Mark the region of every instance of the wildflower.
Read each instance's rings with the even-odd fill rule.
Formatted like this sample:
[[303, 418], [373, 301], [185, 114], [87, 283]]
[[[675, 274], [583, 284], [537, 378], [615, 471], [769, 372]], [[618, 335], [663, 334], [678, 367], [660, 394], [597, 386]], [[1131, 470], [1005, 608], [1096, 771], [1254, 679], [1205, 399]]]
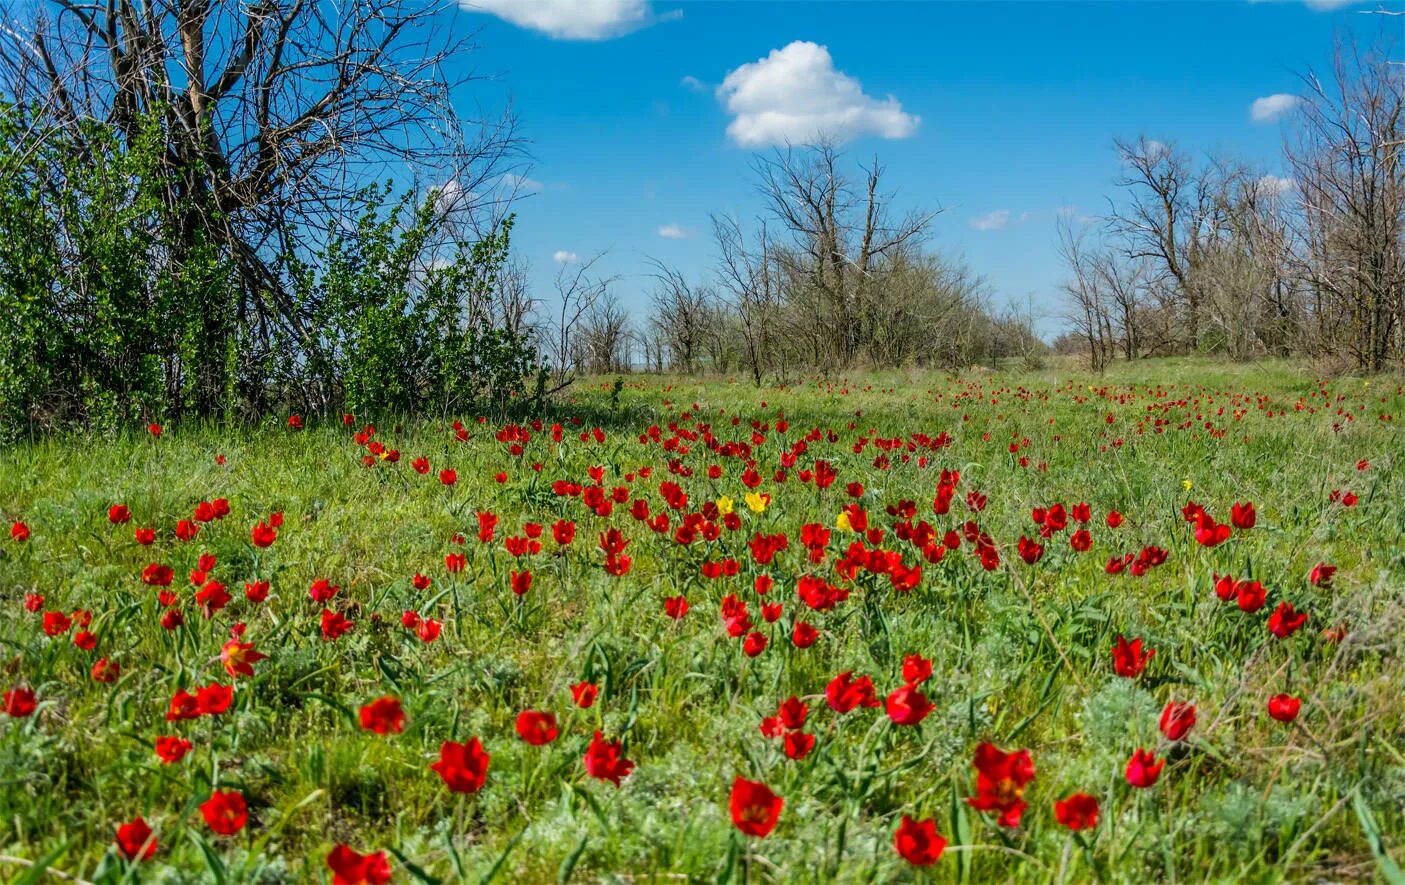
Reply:
[[886, 714], [893, 723], [906, 726], [919, 724], [931, 711], [934, 706], [915, 685], [908, 684], [901, 687], [890, 694], [886, 702]]
[[370, 702], [360, 708], [359, 715], [361, 728], [378, 734], [397, 733], [403, 732], [405, 717], [400, 700], [390, 695]]
[[255, 645], [251, 643], [245, 643], [235, 639], [231, 639], [222, 646], [221, 658], [227, 673], [232, 677], [244, 676], [251, 677], [255, 674], [252, 665], [268, 657], [255, 650]]
[[899, 856], [914, 866], [929, 866], [935, 864], [945, 849], [947, 841], [938, 833], [933, 819], [917, 820], [905, 814], [894, 834], [894, 846]]
[[391, 881], [391, 869], [385, 852], [368, 853], [363, 855], [358, 853], [344, 844], [339, 844], [327, 855], [327, 865], [334, 875], [333, 885], [384, 885]]
[[1288, 723], [1294, 721], [1298, 716], [1301, 705], [1301, 699], [1285, 694], [1279, 694], [1270, 698], [1267, 704], [1267, 708], [1270, 716], [1277, 721]]
[[244, 797], [239, 791], [224, 791], [214, 790], [207, 801], [199, 805], [202, 815], [207, 824], [216, 834], [226, 836], [232, 835], [244, 827], [247, 820], [247, 809]]
[[881, 703], [876, 699], [874, 685], [868, 676], [861, 676], [856, 679], [852, 678], [852, 671], [844, 671], [837, 675], [828, 685], [825, 692], [827, 702], [832, 709], [841, 714], [846, 713], [859, 706], [868, 707], [877, 707]]
[[516, 730], [520, 738], [527, 743], [536, 746], [547, 744], [555, 740], [558, 734], [557, 722], [553, 714], [546, 711], [538, 711], [526, 710], [519, 714], [516, 721]]
[[744, 494], [744, 500], [748, 508], [753, 512], [759, 514], [764, 512], [770, 502], [770, 495], [751, 491]]
[[730, 812], [734, 826], [744, 834], [761, 838], [770, 834], [775, 827], [785, 801], [763, 783], [737, 777], [734, 781], [730, 797]]
[[439, 760], [428, 767], [438, 774], [451, 792], [460, 793], [478, 792], [484, 785], [491, 758], [482, 746], [478, 738], [474, 737], [466, 743], [444, 741], [441, 745]]
[[1144, 670], [1148, 662], [1155, 653], [1155, 649], [1147, 649], [1143, 654], [1142, 647], [1142, 640], [1139, 638], [1129, 642], [1120, 634], [1112, 650], [1115, 672], [1120, 676], [1134, 679], [1140, 676]]
[[579, 708], [589, 708], [594, 704], [598, 695], [598, 687], [587, 681], [582, 681], [570, 686], [573, 698]]
[[1154, 753], [1139, 747], [1129, 760], [1125, 770], [1125, 779], [1131, 786], [1139, 788], [1149, 788], [1157, 782], [1164, 764], [1164, 760], [1157, 760]]
[[1286, 639], [1303, 626], [1309, 618], [1308, 613], [1295, 611], [1291, 603], [1285, 601], [1280, 603], [1268, 620], [1267, 629], [1271, 634], [1280, 639]]
[[1166, 739], [1174, 742], [1183, 740], [1196, 723], [1196, 708], [1192, 704], [1170, 701], [1164, 709], [1160, 719], [1160, 729]]
[[1097, 798], [1085, 793], [1075, 793], [1055, 803], [1056, 817], [1059, 823], [1073, 831], [1091, 829], [1097, 826], [1100, 811]]
[[635, 766], [634, 762], [621, 756], [622, 747], [620, 741], [605, 741], [600, 731], [595, 731], [593, 740], [588, 747], [583, 759], [586, 770], [589, 775], [598, 779], [611, 781], [619, 788], [621, 779], [628, 776]]
[[124, 856], [133, 861], [144, 861], [154, 856], [157, 850], [157, 841], [150, 827], [142, 817], [138, 817], [118, 827], [116, 834], [115, 842]]
[[999, 811], [998, 823], [1003, 827], [1018, 827], [1023, 810], [1028, 806], [1023, 797], [1025, 786], [1034, 779], [1034, 767], [1028, 749], [1007, 753], [986, 742], [978, 746], [972, 763], [978, 772], [977, 783], [977, 795], [966, 800], [970, 806], [981, 811]]
[[181, 760], [192, 748], [191, 741], [177, 736], [163, 736], [155, 738], [154, 751], [163, 764], [173, 764]]
[[33, 714], [37, 706], [35, 693], [32, 689], [21, 687], [4, 692], [3, 703], [0, 707], [0, 711], [13, 718], [24, 718]]

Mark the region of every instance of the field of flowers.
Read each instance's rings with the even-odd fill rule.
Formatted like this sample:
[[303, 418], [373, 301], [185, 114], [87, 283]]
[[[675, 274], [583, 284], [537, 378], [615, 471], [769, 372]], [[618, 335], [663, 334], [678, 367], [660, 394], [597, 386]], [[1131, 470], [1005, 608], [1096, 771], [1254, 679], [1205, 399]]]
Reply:
[[1402, 880], [1405, 797], [1405, 402], [1398, 379], [1317, 381], [1284, 368], [1153, 361], [1106, 375], [874, 376], [756, 389], [739, 381], [644, 378], [583, 384], [551, 413], [510, 425], [469, 415], [401, 426], [382, 416], [284, 420], [249, 429], [154, 425], [111, 437], [38, 440], [0, 451], [0, 682], [0, 881], [191, 882], [635, 881], [653, 876], [724, 881], [1035, 881]]

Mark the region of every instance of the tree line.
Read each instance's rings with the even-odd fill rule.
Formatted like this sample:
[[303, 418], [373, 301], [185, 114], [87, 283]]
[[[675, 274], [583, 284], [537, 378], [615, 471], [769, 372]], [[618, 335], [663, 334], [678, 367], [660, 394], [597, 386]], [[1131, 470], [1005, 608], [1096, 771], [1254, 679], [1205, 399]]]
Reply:
[[608, 280], [580, 287], [580, 270], [572, 271], [562, 293], [586, 292], [591, 303], [572, 330], [566, 360], [595, 373], [634, 370], [741, 373], [756, 382], [792, 380], [803, 372], [917, 366], [957, 369], [1013, 357], [1034, 361], [1048, 348], [1035, 334], [1032, 314], [1013, 309], [996, 310], [990, 285], [961, 261], [930, 248], [930, 227], [939, 210], [898, 212], [880, 161], [854, 162], [833, 143], [786, 147], [754, 159], [752, 172], [764, 207], [755, 219], [715, 214], [710, 220], [715, 266], [696, 280], [663, 263], [653, 261], [647, 319], [634, 323], [609, 291]]
[[1308, 357], [1329, 368], [1375, 371], [1405, 364], [1405, 67], [1380, 46], [1367, 50], [1343, 43], [1328, 72], [1307, 71], [1285, 132], [1282, 176], [1226, 156], [1198, 156], [1174, 142], [1143, 137], [1115, 142], [1123, 171], [1105, 217], [1081, 225], [1066, 217], [1058, 225], [1060, 249], [1070, 277], [1065, 285], [1067, 332], [1055, 343], [1058, 350], [1084, 352], [1097, 370], [1115, 360], [1167, 354], [1216, 353], [1240, 360], [1268, 356]]

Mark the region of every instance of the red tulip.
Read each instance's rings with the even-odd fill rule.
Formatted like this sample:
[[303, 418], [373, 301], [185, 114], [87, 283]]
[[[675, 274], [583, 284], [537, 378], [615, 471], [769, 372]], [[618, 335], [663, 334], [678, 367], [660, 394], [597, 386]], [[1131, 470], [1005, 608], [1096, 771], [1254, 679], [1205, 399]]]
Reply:
[[1142, 640], [1138, 638], [1129, 643], [1123, 636], [1119, 635], [1116, 643], [1112, 650], [1115, 672], [1120, 676], [1127, 678], [1136, 678], [1142, 674], [1147, 663], [1155, 653], [1155, 649], [1149, 649], [1142, 653]]
[[226, 836], [232, 835], [244, 827], [247, 820], [247, 810], [244, 796], [238, 791], [224, 791], [214, 790], [207, 801], [200, 805], [200, 809], [206, 823], [216, 834]]
[[196, 696], [196, 710], [198, 715], [219, 715], [227, 711], [233, 700], [234, 690], [232, 686], [225, 686], [217, 684], [211, 684], [197, 689]]
[[354, 623], [339, 612], [324, 609], [321, 614], [321, 636], [326, 641], [334, 641], [354, 628]]
[[1144, 749], [1138, 748], [1128, 762], [1125, 771], [1125, 778], [1131, 786], [1139, 788], [1149, 788], [1157, 782], [1164, 764], [1164, 760], [1157, 760], [1154, 753]]
[[905, 814], [894, 834], [894, 848], [904, 860], [915, 866], [929, 866], [935, 864], [945, 849], [947, 841], [937, 833], [934, 819], [917, 820]]
[[327, 855], [327, 865], [334, 875], [333, 885], [384, 885], [391, 881], [391, 869], [385, 852], [368, 853], [364, 855], [358, 853], [344, 844], [339, 844]]
[[767, 645], [768, 641], [766, 635], [759, 632], [753, 631], [746, 636], [743, 645], [744, 654], [748, 657], [756, 657], [763, 653]]
[[619, 788], [621, 779], [628, 776], [635, 766], [634, 762], [621, 756], [622, 746], [619, 741], [605, 741], [600, 731], [596, 731], [592, 740], [584, 756], [584, 764], [588, 774], [598, 779], [611, 781]]
[[516, 730], [521, 739], [531, 745], [540, 746], [554, 741], [558, 735], [557, 721], [551, 712], [526, 710], [519, 714], [516, 721]]
[[1170, 701], [1164, 709], [1160, 719], [1160, 730], [1167, 739], [1174, 742], [1183, 740], [1196, 723], [1196, 708], [1192, 704]]
[[1298, 717], [1301, 705], [1301, 699], [1285, 694], [1279, 694], [1270, 698], [1267, 705], [1269, 714], [1275, 720], [1286, 723], [1294, 721]]
[[115, 525], [127, 523], [132, 518], [129, 510], [125, 505], [119, 504], [114, 504], [109, 508], [108, 515], [109, 522]]
[[478, 738], [474, 737], [466, 743], [445, 741], [441, 744], [440, 759], [429, 767], [439, 775], [451, 792], [458, 793], [477, 793], [484, 785], [491, 758], [482, 746]]
[[920, 684], [930, 678], [932, 671], [932, 664], [930, 660], [919, 655], [911, 654], [905, 657], [902, 669], [902, 677], [904, 682], [910, 685]]
[[21, 543], [26, 541], [30, 538], [31, 534], [29, 527], [22, 521], [16, 521], [12, 523], [10, 535], [13, 541]]
[[783, 750], [788, 759], [799, 760], [805, 758], [815, 745], [816, 739], [813, 735], [800, 731], [792, 731], [785, 734], [783, 741]]
[[1309, 577], [1310, 583], [1316, 586], [1327, 587], [1331, 585], [1332, 579], [1337, 570], [1336, 566], [1325, 564], [1327, 563], [1318, 563], [1311, 571]]
[[400, 699], [387, 695], [370, 702], [360, 708], [359, 715], [361, 728], [378, 734], [397, 733], [403, 732], [405, 717]]
[[806, 622], [797, 620], [794, 625], [792, 633], [792, 641], [795, 647], [802, 649], [809, 648], [818, 638], [818, 631], [812, 626]]
[[155, 739], [154, 751], [163, 764], [173, 764], [181, 760], [192, 748], [191, 742], [178, 736], [162, 736]]
[[1018, 827], [1023, 811], [1028, 806], [1023, 797], [1025, 786], [1034, 779], [1035, 771], [1029, 751], [1024, 749], [1011, 753], [1003, 752], [990, 743], [981, 743], [977, 748], [972, 764], [977, 770], [977, 795], [966, 800], [976, 810], [1001, 812], [998, 822], [1001, 826]]
[[1253, 528], [1256, 523], [1256, 510], [1251, 501], [1241, 505], [1237, 500], [1231, 508], [1231, 521], [1234, 527], [1243, 530]]
[[0, 705], [0, 711], [13, 718], [22, 718], [30, 716], [34, 713], [37, 705], [35, 694], [32, 689], [21, 687], [5, 692], [3, 696], [3, 705]]
[[1303, 626], [1308, 619], [1308, 614], [1296, 612], [1291, 603], [1285, 602], [1280, 603], [1267, 622], [1267, 629], [1271, 634], [1280, 639], [1286, 639]]
[[1055, 811], [1058, 822], [1073, 831], [1078, 831], [1095, 828], [1098, 822], [1100, 809], [1096, 798], [1086, 793], [1076, 793], [1055, 803]]
[[785, 801], [775, 794], [763, 783], [735, 777], [730, 798], [730, 812], [734, 826], [746, 835], [763, 838], [770, 834], [775, 827]]
[[278, 534], [276, 529], [270, 526], [265, 521], [260, 521], [251, 529], [251, 539], [254, 546], [260, 548], [266, 548], [272, 545], [276, 539]]
[[589, 708], [594, 704], [598, 694], [598, 687], [590, 682], [583, 681], [570, 686], [573, 698], [578, 707], [583, 708]]
[[142, 817], [138, 817], [118, 827], [115, 841], [124, 856], [133, 861], [147, 860], [154, 856], [157, 850], [157, 841], [151, 829]]
[[919, 724], [932, 710], [934, 706], [916, 686], [907, 684], [894, 691], [886, 698], [886, 714], [894, 724], [907, 726]]
[[881, 703], [876, 699], [874, 685], [868, 676], [861, 676], [856, 679], [852, 679], [852, 671], [844, 671], [837, 675], [826, 687], [826, 700], [831, 708], [841, 714], [849, 712], [858, 706], [869, 707], [878, 707]]
[[249, 678], [254, 675], [253, 664], [266, 659], [267, 656], [255, 650], [254, 644], [241, 642], [236, 639], [231, 639], [222, 646], [221, 658], [227, 673], [232, 677], [244, 676]]

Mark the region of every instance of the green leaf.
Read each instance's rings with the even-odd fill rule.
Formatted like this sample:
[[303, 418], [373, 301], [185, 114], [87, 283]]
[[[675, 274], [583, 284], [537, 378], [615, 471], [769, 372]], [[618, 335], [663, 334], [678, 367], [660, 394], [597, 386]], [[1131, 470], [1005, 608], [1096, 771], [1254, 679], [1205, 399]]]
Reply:
[[46, 871], [62, 856], [66, 853], [75, 840], [71, 838], [43, 856], [26, 869], [17, 879], [13, 880], [13, 885], [36, 885], [44, 879]]

